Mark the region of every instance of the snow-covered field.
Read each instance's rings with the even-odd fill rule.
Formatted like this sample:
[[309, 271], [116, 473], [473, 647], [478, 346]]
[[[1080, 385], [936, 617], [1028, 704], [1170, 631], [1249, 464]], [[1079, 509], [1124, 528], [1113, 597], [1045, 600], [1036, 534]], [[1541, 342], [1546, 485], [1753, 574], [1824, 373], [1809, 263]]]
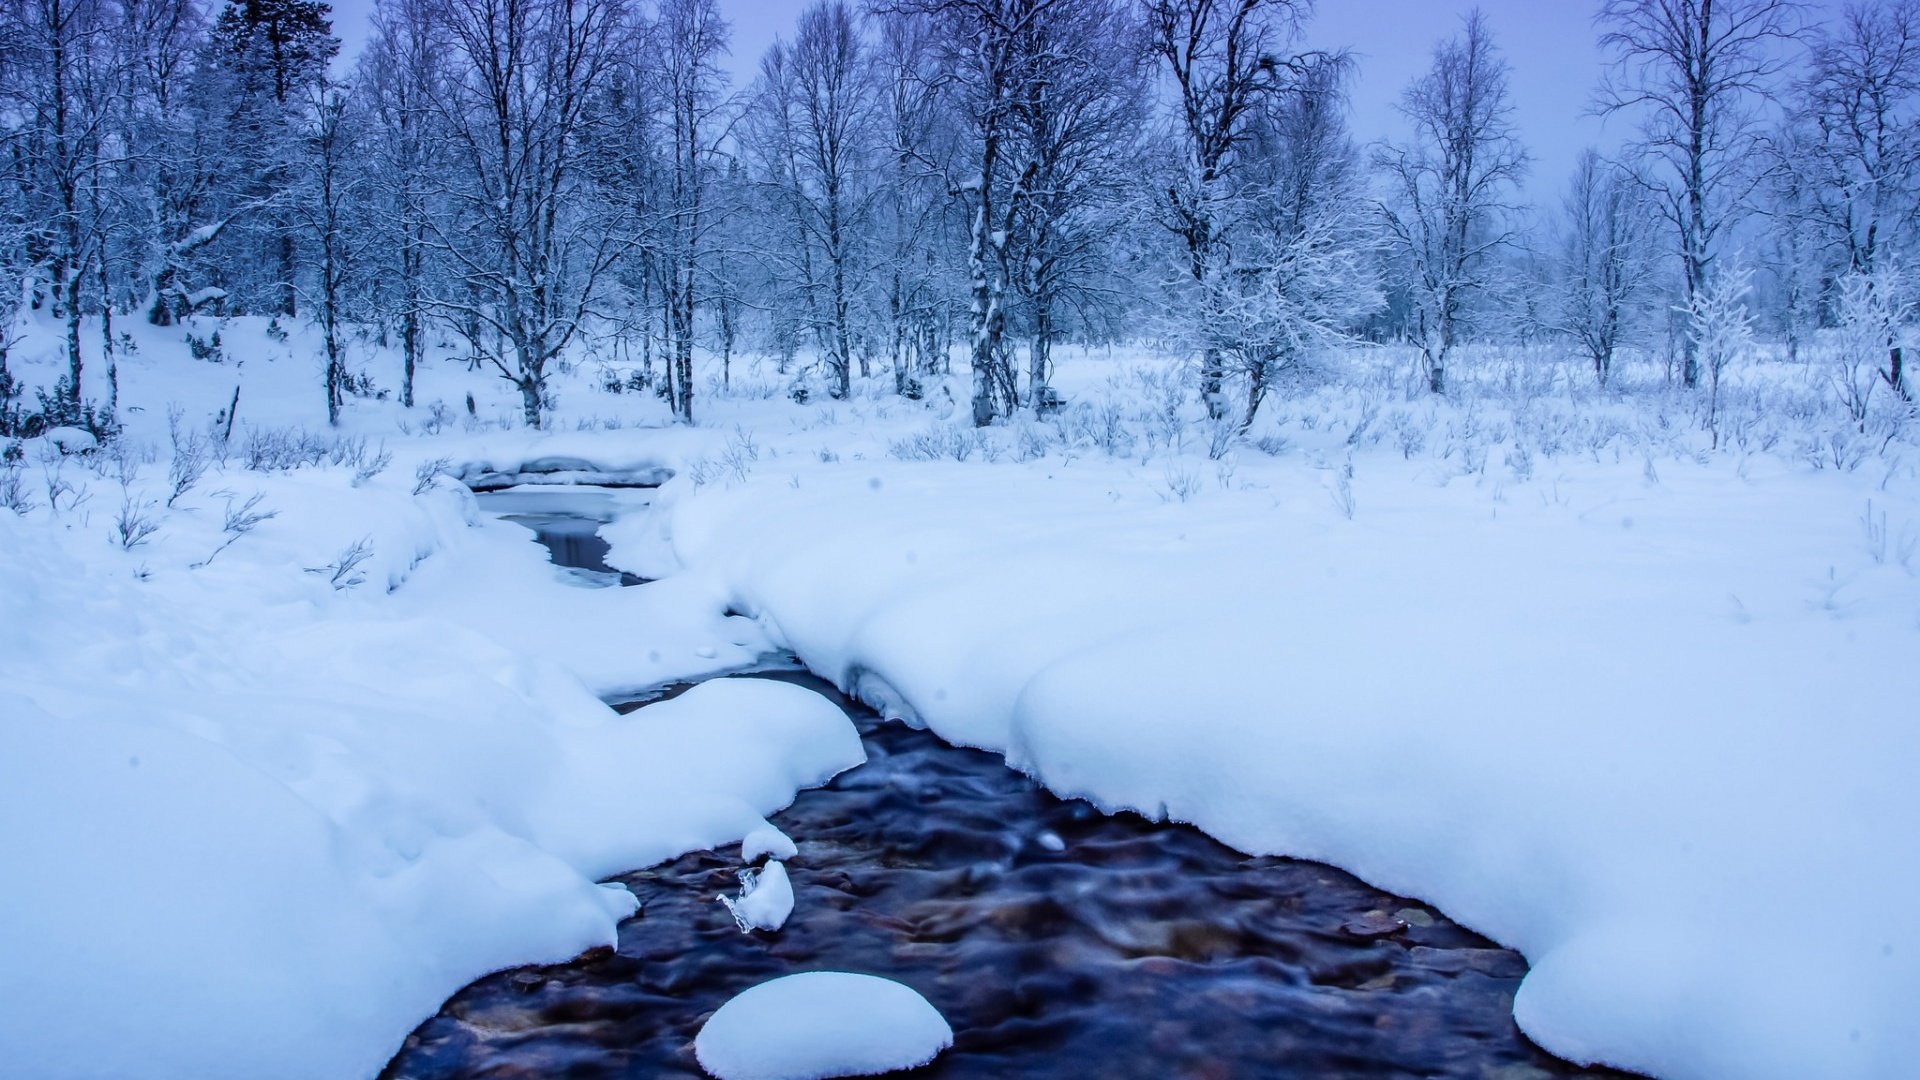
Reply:
[[[702, 428], [673, 428], [652, 396], [606, 389], [626, 372], [585, 356], [560, 386], [554, 431], [519, 430], [510, 388], [449, 358], [423, 372], [419, 408], [362, 400], [328, 433], [310, 340], [234, 319], [220, 364], [191, 359], [179, 331], [135, 327], [140, 351], [120, 363], [125, 438], [87, 456], [30, 443], [0, 489], [0, 970], [0, 1075], [371, 1077], [418, 1020], [474, 976], [607, 943], [632, 899], [595, 879], [748, 834], [794, 794], [861, 760], [851, 726], [824, 700], [784, 684], [716, 683], [623, 720], [595, 697], [739, 667], [777, 646], [881, 708], [957, 742], [998, 750], [1058, 791], [1193, 823], [1241, 849], [1318, 858], [1437, 905], [1533, 963], [1514, 1011], [1529, 1034], [1555, 1053], [1675, 1077], [1901, 1077], [1920, 1053], [1920, 932], [1899, 908], [1920, 886], [1916, 644], [1920, 646], [1920, 427], [1881, 413], [1861, 433], [1816, 367], [1757, 361], [1736, 372], [1712, 427], [1650, 367], [1630, 369], [1610, 395], [1549, 352], [1481, 354], [1435, 402], [1394, 352], [1355, 353], [1326, 381], [1275, 400], [1245, 440], [1208, 428], [1178, 365], [1143, 350], [1067, 354], [1060, 415], [974, 433], [958, 383], [912, 403], [863, 386], [851, 401], [791, 400], [792, 377], [738, 358], [729, 388], [702, 383]], [[541, 458], [676, 475], [606, 529], [614, 564], [659, 582], [597, 590], [551, 567], [524, 528], [486, 518], [451, 475], [514, 471]], [[31, 382], [56, 373], [50, 327], [36, 327], [12, 363]], [[192, 453], [239, 385], [239, 411], [226, 445]], [[384, 387], [390, 356], [364, 345], [358, 359]]]

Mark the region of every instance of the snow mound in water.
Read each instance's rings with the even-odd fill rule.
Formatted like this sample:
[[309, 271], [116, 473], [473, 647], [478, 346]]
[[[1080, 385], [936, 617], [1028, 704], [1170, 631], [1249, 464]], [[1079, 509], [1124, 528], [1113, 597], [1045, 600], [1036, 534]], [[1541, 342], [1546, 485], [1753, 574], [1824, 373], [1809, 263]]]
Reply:
[[770, 861], [764, 869], [757, 872], [751, 869], [741, 871], [742, 891], [737, 900], [721, 895], [720, 900], [728, 909], [743, 933], [753, 930], [777, 931], [784, 925], [795, 905], [790, 880], [783, 864], [778, 861]]
[[836, 972], [812, 972], [778, 978], [746, 990], [715, 1011], [695, 1038], [695, 1053], [702, 1067], [719, 1080], [821, 1080], [832, 1077], [876, 1075], [927, 1064], [953, 1043], [952, 1030], [936, 1009], [916, 991], [898, 982], [870, 975]]

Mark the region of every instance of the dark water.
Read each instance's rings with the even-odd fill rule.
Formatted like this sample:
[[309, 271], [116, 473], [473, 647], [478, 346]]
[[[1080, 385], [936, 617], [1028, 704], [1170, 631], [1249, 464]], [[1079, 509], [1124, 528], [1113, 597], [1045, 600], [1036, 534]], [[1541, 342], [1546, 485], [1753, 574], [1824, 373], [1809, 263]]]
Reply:
[[644, 507], [646, 497], [620, 496], [605, 488], [555, 486], [548, 488], [524, 486], [475, 495], [482, 509], [531, 529], [557, 566], [576, 570], [584, 580], [599, 584], [635, 585], [645, 580], [612, 568], [605, 562], [611, 546], [597, 534], [600, 528], [622, 514]]
[[392, 1080], [486, 1077], [652, 1078], [700, 1076], [690, 1045], [703, 1020], [736, 993], [779, 974], [830, 969], [881, 974], [915, 987], [945, 1015], [957, 1034], [954, 1048], [914, 1077], [995, 1078], [1459, 1077], [1498, 1080], [1625, 1074], [1574, 1068], [1529, 1045], [1509, 1017], [1525, 961], [1412, 900], [1382, 893], [1331, 867], [1287, 859], [1246, 857], [1185, 826], [1164, 825], [1055, 798], [990, 754], [954, 748], [923, 732], [884, 722], [804, 672], [769, 672], [837, 699], [861, 729], [870, 760], [774, 817], [801, 849], [789, 864], [797, 907], [782, 932], [741, 934], [715, 895], [736, 890], [737, 850], [698, 853], [620, 877], [645, 907], [621, 928], [617, 948], [560, 965], [498, 973], [469, 986], [411, 1035], [384, 1075]]

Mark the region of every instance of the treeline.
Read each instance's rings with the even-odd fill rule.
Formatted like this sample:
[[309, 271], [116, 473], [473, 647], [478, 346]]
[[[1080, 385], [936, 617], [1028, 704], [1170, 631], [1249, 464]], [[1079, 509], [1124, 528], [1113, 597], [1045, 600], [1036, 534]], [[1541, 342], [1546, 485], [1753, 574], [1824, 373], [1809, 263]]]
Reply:
[[[346, 363], [347, 334], [371, 332], [402, 355], [404, 404], [430, 340], [454, 339], [519, 389], [527, 423], [540, 423], [558, 361], [580, 342], [637, 363], [638, 381], [693, 419], [695, 343], [718, 354], [722, 380], [737, 348], [817, 358], [831, 395], [878, 374], [911, 397], [958, 352], [969, 359], [977, 424], [1048, 403], [1055, 343], [1150, 337], [1197, 355], [1201, 394], [1217, 420], [1249, 424], [1264, 398], [1326, 349], [1360, 338], [1416, 344], [1435, 394], [1460, 343], [1553, 334], [1586, 357], [1603, 384], [1622, 350], [1666, 348], [1684, 384], [1717, 383], [1728, 333], [1763, 319], [1794, 349], [1816, 328], [1842, 325], [1881, 353], [1878, 383], [1905, 395], [1899, 343], [1912, 301], [1904, 261], [1920, 210], [1920, 17], [1911, 3], [1865, 3], [1818, 22], [1787, 0], [1604, 0], [1595, 23], [1611, 60], [1595, 104], [1638, 125], [1628, 146], [1583, 157], [1559, 207], [1519, 204], [1529, 156], [1512, 128], [1506, 65], [1487, 19], [1473, 12], [1404, 90], [1409, 139], [1362, 147], [1347, 128], [1351, 56], [1301, 48], [1305, 0], [817, 0], [737, 91], [723, 69], [729, 30], [713, 0], [379, 0], [367, 49], [340, 81], [328, 6], [313, 0], [0, 0], [0, 313], [49, 312], [64, 325], [68, 373], [41, 402], [42, 422], [112, 423], [119, 319], [168, 324], [194, 313], [270, 315], [319, 327], [330, 417], [362, 383]], [[0, 340], [0, 410], [16, 396]]]

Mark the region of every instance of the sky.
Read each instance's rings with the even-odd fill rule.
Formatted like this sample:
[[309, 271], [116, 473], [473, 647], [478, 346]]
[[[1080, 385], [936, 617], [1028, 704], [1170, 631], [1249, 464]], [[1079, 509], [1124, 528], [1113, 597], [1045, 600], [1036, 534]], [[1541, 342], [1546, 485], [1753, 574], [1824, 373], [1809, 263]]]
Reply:
[[[1592, 19], [1599, 0], [1478, 0], [1511, 67], [1510, 84], [1515, 124], [1533, 159], [1525, 195], [1544, 204], [1558, 197], [1581, 149], [1590, 145], [1608, 152], [1632, 134], [1628, 121], [1589, 116], [1589, 108], [1604, 65]], [[1305, 33], [1303, 47], [1352, 50], [1360, 63], [1352, 91], [1352, 128], [1360, 143], [1401, 135], [1404, 129], [1396, 107], [1403, 87], [1429, 65], [1434, 45], [1458, 32], [1463, 15], [1476, 5], [1472, 0], [1320, 0]], [[763, 52], [779, 37], [789, 37], [806, 0], [718, 0], [733, 30], [730, 65], [737, 87], [750, 83]], [[374, 0], [334, 0], [336, 32], [343, 38], [342, 62], [348, 62], [365, 38], [365, 22]], [[1835, 6], [1840, 0], [1816, 0], [1816, 9]]]

